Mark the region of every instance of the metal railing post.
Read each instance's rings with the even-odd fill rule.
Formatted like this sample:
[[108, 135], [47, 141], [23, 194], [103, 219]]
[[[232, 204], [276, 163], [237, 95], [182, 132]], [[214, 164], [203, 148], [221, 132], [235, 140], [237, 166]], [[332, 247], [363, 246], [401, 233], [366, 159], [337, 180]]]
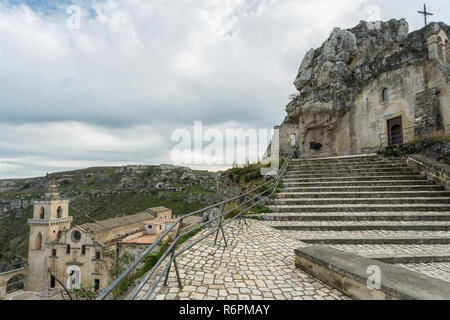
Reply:
[[217, 243], [219, 232], [220, 230], [222, 233], [222, 235], [225, 243], [225, 247], [227, 247], [227, 242], [223, 227], [223, 222], [224, 218], [223, 216], [225, 205], [225, 204], [222, 205], [221, 216], [219, 222], [219, 226], [218, 226], [215, 238], [214, 245], [218, 244]]
[[175, 244], [173, 248], [172, 249], [171, 256], [164, 283], [164, 286], [167, 286], [168, 278], [170, 273], [172, 260], [173, 261], [175, 268], [178, 281], [179, 285], [179, 288], [182, 288], [182, 285], [175, 259], [174, 255], [179, 239], [180, 229], [181, 231], [182, 226], [183, 218], [180, 219], [179, 224], [175, 238]]
[[[247, 222], [245, 218], [245, 212], [244, 210], [242, 211], [241, 212], [238, 217], [238, 225], [241, 225], [242, 220], [244, 220], [244, 221], [247, 226]], [[245, 193], [242, 197], [244, 198], [242, 202], [243, 203], [249, 202], [248, 201], [247, 196]]]

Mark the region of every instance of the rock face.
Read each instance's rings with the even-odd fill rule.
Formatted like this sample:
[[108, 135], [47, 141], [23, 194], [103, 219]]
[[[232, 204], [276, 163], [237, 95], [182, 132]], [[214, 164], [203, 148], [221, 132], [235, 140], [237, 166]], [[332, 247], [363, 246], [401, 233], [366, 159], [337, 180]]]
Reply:
[[[346, 111], [351, 105], [353, 95], [357, 88], [362, 86], [366, 82], [387, 69], [393, 67], [393, 62], [388, 60], [392, 55], [396, 54], [409, 55], [411, 44], [403, 43], [408, 37], [409, 26], [405, 20], [392, 20], [388, 22], [381, 22], [380, 29], [369, 29], [370, 25], [363, 21], [353, 29], [348, 30], [334, 29], [329, 37], [318, 50], [310, 49], [305, 56], [302, 62], [294, 85], [300, 93], [292, 104], [288, 105], [287, 111], [290, 118], [294, 117], [300, 113], [341, 113]], [[419, 43], [421, 47], [417, 52], [419, 56], [426, 54], [426, 45], [423, 41]], [[421, 49], [425, 49], [425, 52], [420, 53]], [[332, 126], [332, 120], [327, 124]]]
[[[358, 99], [365, 94], [365, 90], [382, 77], [389, 76], [389, 72], [410, 66], [422, 64], [429, 59], [428, 37], [431, 33], [443, 30], [450, 35], [450, 27], [443, 23], [432, 23], [420, 30], [410, 33], [408, 23], [404, 20], [394, 20], [380, 22], [378, 28], [369, 23], [362, 21], [354, 28], [345, 30], [336, 27], [319, 49], [310, 49], [303, 58], [294, 85], [299, 92], [286, 107], [287, 116], [282, 126], [297, 133], [300, 144], [308, 143], [313, 139], [323, 136], [329, 136], [330, 140], [339, 139], [340, 132], [330, 132], [338, 128], [344, 116], [359, 103]], [[337, 141], [317, 141], [326, 146]], [[306, 137], [314, 130], [318, 132], [311, 137]], [[429, 81], [425, 77], [413, 81]], [[416, 84], [414, 88], [402, 88], [405, 89], [418, 89]], [[282, 146], [286, 147], [286, 143], [282, 141]], [[352, 140], [347, 143], [352, 145]]]

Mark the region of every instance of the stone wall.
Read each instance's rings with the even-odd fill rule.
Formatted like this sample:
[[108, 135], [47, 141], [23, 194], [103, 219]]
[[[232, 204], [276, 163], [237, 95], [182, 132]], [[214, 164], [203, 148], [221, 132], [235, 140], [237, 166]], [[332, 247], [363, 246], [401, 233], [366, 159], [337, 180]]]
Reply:
[[446, 164], [439, 163], [432, 159], [422, 155], [412, 155], [407, 158], [407, 165], [411, 168], [418, 171], [429, 179], [435, 181], [439, 184], [445, 186], [447, 190], [450, 190], [450, 166]]
[[424, 134], [438, 130], [442, 125], [442, 118], [439, 105], [439, 99], [438, 95], [439, 91], [435, 88], [430, 88], [416, 94], [415, 111], [415, 128], [414, 132], [416, 137], [424, 136]]
[[17, 275], [22, 275], [25, 277], [24, 280], [25, 282], [27, 278], [28, 270], [25, 268], [20, 268], [22, 269], [12, 270], [4, 273], [0, 273], [0, 300], [4, 298], [6, 296], [7, 292], [6, 293], [8, 281], [12, 278]]

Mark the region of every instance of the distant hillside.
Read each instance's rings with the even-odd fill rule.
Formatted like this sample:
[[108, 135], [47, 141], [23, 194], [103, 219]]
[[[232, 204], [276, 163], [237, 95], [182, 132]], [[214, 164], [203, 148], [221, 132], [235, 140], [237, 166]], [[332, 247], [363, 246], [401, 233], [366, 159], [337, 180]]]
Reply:
[[216, 201], [216, 174], [205, 171], [196, 171], [188, 168], [165, 165], [152, 166], [100, 167], [74, 171], [57, 173], [44, 177], [25, 179], [18, 179], [0, 180], [0, 272], [5, 271], [19, 267], [26, 263], [29, 228], [26, 221], [32, 216], [33, 201], [40, 198], [51, 176], [55, 177], [58, 188], [64, 198], [70, 199], [70, 215], [74, 217], [73, 225], [127, 215], [136, 213], [147, 208], [161, 205], [172, 209], [175, 215], [188, 213]]

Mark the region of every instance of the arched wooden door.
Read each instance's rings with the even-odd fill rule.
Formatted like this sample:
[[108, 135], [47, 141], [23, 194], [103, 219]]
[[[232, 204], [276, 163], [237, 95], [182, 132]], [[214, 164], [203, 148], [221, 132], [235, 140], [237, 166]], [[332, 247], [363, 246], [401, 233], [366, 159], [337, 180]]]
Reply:
[[388, 133], [389, 145], [392, 146], [399, 145], [403, 144], [403, 134], [402, 121], [402, 117], [398, 117], [398, 118], [391, 119], [387, 121]]

